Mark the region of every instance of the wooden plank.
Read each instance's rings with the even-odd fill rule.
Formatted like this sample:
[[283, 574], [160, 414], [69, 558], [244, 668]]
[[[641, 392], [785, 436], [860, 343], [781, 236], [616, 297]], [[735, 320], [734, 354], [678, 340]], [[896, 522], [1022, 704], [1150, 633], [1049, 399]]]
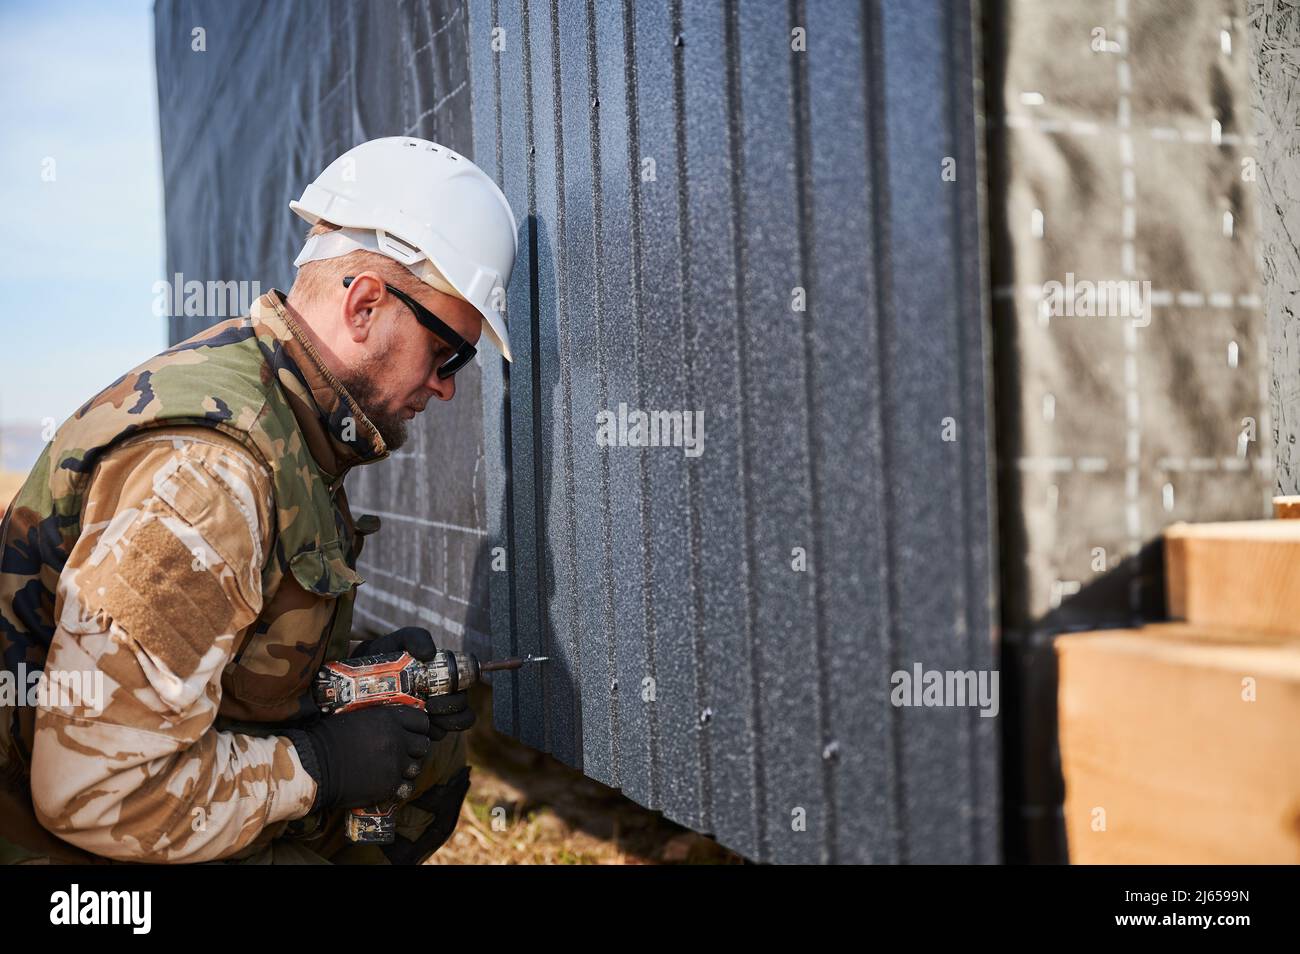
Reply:
[[1071, 863], [1297, 863], [1300, 856], [1300, 638], [1167, 624], [1135, 630], [1116, 630], [1063, 636], [1055, 642], [1060, 669], [1059, 707], [1061, 762], [1066, 785], [1065, 818]]
[[1201, 625], [1231, 627], [1249, 631], [1300, 634], [1300, 523], [1291, 519], [1197, 524], [1175, 524], [1165, 530], [1165, 557], [1168, 612], [1171, 618]]

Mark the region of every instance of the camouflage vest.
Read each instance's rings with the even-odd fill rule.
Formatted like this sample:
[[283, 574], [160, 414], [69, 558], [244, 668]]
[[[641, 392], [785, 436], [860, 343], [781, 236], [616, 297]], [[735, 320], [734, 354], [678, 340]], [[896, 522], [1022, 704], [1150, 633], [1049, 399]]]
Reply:
[[[274, 291], [257, 302], [252, 317], [225, 321], [151, 359], [93, 398], [60, 427], [0, 524], [0, 641], [5, 667], [14, 672], [21, 661], [29, 674], [42, 667], [60, 613], [55, 594], [60, 573], [80, 534], [83, 496], [97, 461], [110, 447], [149, 428], [184, 425], [212, 427], [240, 441], [269, 472], [274, 492], [274, 543], [262, 572], [264, 606], [260, 617], [242, 633], [222, 677], [223, 695], [217, 726], [262, 734], [300, 714], [310, 679], [323, 661], [345, 656], [351, 627], [354, 587], [361, 581], [354, 569], [360, 546], [342, 488], [342, 475], [325, 472], [309, 448], [353, 434], [348, 462], [379, 460], [388, 454], [372, 425], [352, 404], [286, 315], [281, 294]], [[35, 711], [31, 706], [0, 707], [0, 769], [11, 786], [24, 784], [31, 751]], [[338, 407], [328, 412], [317, 405], [312, 393], [328, 393], [331, 386], [338, 392]]]

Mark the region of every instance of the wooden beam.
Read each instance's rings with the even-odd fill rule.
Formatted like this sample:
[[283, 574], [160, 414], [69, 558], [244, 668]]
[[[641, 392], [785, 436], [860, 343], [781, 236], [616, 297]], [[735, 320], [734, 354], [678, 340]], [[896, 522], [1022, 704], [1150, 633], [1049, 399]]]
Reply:
[[1300, 863], [1300, 639], [1159, 623], [1142, 629], [1073, 634], [1055, 640], [1060, 671], [1059, 714], [1061, 759], [1066, 788], [1064, 812], [1071, 863]]
[[1201, 625], [1300, 635], [1300, 520], [1263, 520], [1234, 522], [1172, 525], [1165, 530], [1165, 563], [1168, 614], [1171, 618]]

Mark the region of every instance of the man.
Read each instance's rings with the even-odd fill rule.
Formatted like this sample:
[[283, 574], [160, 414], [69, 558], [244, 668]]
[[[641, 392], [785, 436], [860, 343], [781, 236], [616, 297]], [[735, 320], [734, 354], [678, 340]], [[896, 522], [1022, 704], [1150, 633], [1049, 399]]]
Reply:
[[[249, 317], [223, 322], [151, 359], [90, 400], [60, 427], [0, 524], [0, 647], [12, 686], [23, 670], [67, 677], [76, 691], [0, 700], [0, 860], [175, 862], [421, 862], [451, 834], [468, 782], [461, 731], [474, 721], [462, 692], [421, 710], [387, 706], [323, 718], [310, 698], [310, 680], [325, 660], [404, 649], [425, 660], [437, 651], [429, 632], [407, 628], [349, 648], [356, 559], [377, 518], [352, 520], [342, 483], [350, 467], [381, 460], [405, 441], [407, 423], [433, 399], [452, 400], [456, 370], [471, 358], [483, 333], [510, 359], [502, 307], [516, 251], [516, 222], [500, 189], [470, 161], [434, 143], [397, 136], [365, 143], [338, 157], [290, 208], [312, 224], [288, 297], [275, 289], [257, 301]], [[347, 809], [399, 798], [396, 845], [349, 846], [341, 830]]]

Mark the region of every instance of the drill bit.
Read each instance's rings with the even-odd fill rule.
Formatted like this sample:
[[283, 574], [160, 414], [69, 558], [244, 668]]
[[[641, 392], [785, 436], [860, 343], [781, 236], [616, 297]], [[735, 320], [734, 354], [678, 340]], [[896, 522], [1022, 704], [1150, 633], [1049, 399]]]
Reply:
[[516, 670], [527, 664], [538, 663], [548, 661], [550, 657], [546, 656], [534, 656], [530, 655], [526, 657], [516, 657], [487, 661], [480, 664], [480, 671], [485, 672], [509, 670]]

